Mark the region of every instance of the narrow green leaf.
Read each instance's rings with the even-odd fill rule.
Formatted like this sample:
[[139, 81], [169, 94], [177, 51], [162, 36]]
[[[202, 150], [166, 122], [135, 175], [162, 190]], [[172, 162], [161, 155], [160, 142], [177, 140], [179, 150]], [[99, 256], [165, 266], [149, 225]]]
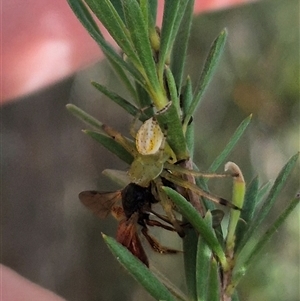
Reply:
[[[185, 135], [186, 142], [189, 152], [191, 160], [192, 158], [193, 160], [194, 150], [194, 144], [195, 140], [194, 135], [194, 130], [195, 124], [192, 119], [191, 121], [187, 126], [187, 128], [183, 128], [183, 132]], [[189, 107], [192, 100], [192, 85], [190, 77], [188, 77], [186, 81], [186, 84], [183, 91], [182, 92], [181, 98], [182, 104], [182, 109], [184, 116], [187, 109]]]
[[263, 198], [269, 190], [271, 186], [271, 182], [269, 180], [268, 182], [261, 186], [259, 189], [257, 197], [257, 203], [260, 203]]
[[163, 18], [161, 31], [160, 36], [160, 47], [159, 54], [158, 71], [161, 81], [162, 79], [164, 66], [166, 62], [166, 56], [168, 55], [168, 51], [170, 51], [170, 47], [172, 35], [172, 29], [173, 31], [175, 21], [178, 14], [179, 4], [180, 6], [180, 1], [172, 1], [166, 0], [164, 3]]
[[[133, 98], [134, 99], [136, 100], [137, 96], [133, 86], [126, 73], [124, 70], [125, 70], [129, 71], [136, 81], [140, 82], [140, 77], [136, 71], [133, 69], [128, 70], [127, 65], [120, 64], [112, 58], [108, 56], [107, 57], [107, 58], [111, 65], [113, 69], [117, 76], [119, 76], [119, 77], [121, 81], [127, 89]], [[136, 77], [136, 76], [139, 76], [138, 80]]]
[[138, 108], [137, 108], [128, 101], [124, 99], [124, 98], [113, 92], [107, 89], [108, 88], [96, 82], [92, 82], [92, 85], [98, 90], [108, 97], [113, 101], [120, 106], [130, 114], [135, 117], [140, 112]]
[[276, 179], [271, 189], [267, 198], [264, 202], [261, 209], [259, 211], [251, 224], [250, 228], [248, 230], [245, 234], [236, 252], [239, 253], [246, 243], [257, 229], [268, 214], [270, 210], [274, 204], [280, 192], [284, 186], [286, 182], [289, 175], [294, 167], [299, 156], [299, 152], [296, 155], [292, 156], [285, 166], [282, 169]]
[[298, 196], [293, 199], [292, 199], [287, 207], [282, 213], [276, 220], [273, 225], [269, 228], [259, 240], [256, 244], [252, 250], [247, 256], [243, 257], [243, 262], [239, 262], [238, 267], [237, 269], [234, 269], [233, 278], [233, 285], [235, 285], [236, 286], [241, 277], [245, 274], [245, 272], [254, 261], [255, 257], [259, 254], [264, 246], [269, 242], [273, 235], [277, 232], [279, 228], [299, 203], [299, 196]]
[[252, 220], [256, 207], [257, 203], [257, 199], [259, 183], [258, 177], [255, 177], [250, 183], [247, 188], [245, 196], [245, 200], [242, 212], [241, 213], [241, 219], [243, 219], [246, 223]]
[[154, 60], [152, 55], [152, 51], [148, 31], [148, 27], [144, 19], [141, 11], [139, 5], [136, 0], [123, 0], [123, 7], [126, 21], [131, 37], [134, 47], [136, 53], [143, 67], [143, 72], [141, 70], [139, 71], [146, 74], [147, 86], [152, 87], [155, 92], [160, 91]]
[[[188, 3], [189, 2], [193, 2], [193, 0], [185, 1], [187, 0], [178, 0], [179, 4], [176, 15], [175, 20], [171, 33], [170, 44], [169, 49], [171, 50], [173, 46], [173, 44], [177, 34], [185, 12], [186, 7]], [[169, 0], [164, 1], [169, 3], [165, 3], [164, 10], [164, 14], [165, 12], [165, 6], [173, 6], [175, 1]], [[164, 18], [166, 17], [164, 15], [163, 17], [163, 22], [165, 22]], [[169, 10], [172, 10], [172, 8], [169, 8]]]
[[130, 64], [126, 63], [114, 49], [106, 42], [104, 38], [88, 10], [81, 0], [68, 0], [69, 5], [79, 20], [82, 24], [87, 30], [91, 36], [98, 44], [105, 55], [109, 61], [117, 75], [118, 75], [133, 97], [136, 97], [135, 92], [127, 76], [124, 71], [125, 70], [129, 72], [133, 76], [135, 80], [139, 82], [143, 85], [141, 74], [134, 68]]
[[[226, 159], [231, 152], [234, 147], [237, 143], [246, 129], [250, 122], [252, 117], [252, 115], [251, 115], [244, 119], [235, 132], [228, 143], [227, 144], [224, 149], [220, 154], [213, 162], [208, 169], [208, 172], [215, 172], [219, 167]], [[206, 191], [209, 191], [207, 186], [208, 178], [196, 178], [196, 181], [197, 185]], [[204, 198], [204, 203], [206, 208], [211, 211], [215, 209], [215, 205], [211, 202], [205, 199]]]
[[108, 246], [111, 251], [116, 258], [121, 264], [131, 275], [135, 280], [147, 290], [149, 294], [155, 298], [155, 300], [176, 301], [167, 289], [155, 276], [146, 266], [129, 251], [125, 247], [120, 244], [113, 238], [102, 234], [105, 242]]
[[162, 130], [166, 133], [167, 137], [167, 141], [174, 152], [178, 160], [187, 159], [189, 156], [185, 139], [182, 129], [182, 125], [176, 108], [172, 103], [168, 109], [164, 112], [156, 115], [156, 117]]
[[72, 104], [67, 104], [66, 107], [69, 111], [79, 119], [89, 125], [96, 129], [101, 130], [102, 130], [102, 123], [95, 118], [90, 115], [81, 109], [76, 106]]
[[[183, 249], [185, 276], [188, 293], [189, 296], [191, 300], [195, 300], [197, 299], [196, 276], [196, 265], [197, 243], [199, 234], [193, 229], [189, 228], [185, 230], [185, 234], [186, 234], [183, 240]], [[187, 219], [182, 220], [185, 222], [186, 220]]]
[[147, 29], [149, 29], [149, 5], [148, 0], [139, 0], [139, 4], [142, 15], [142, 17], [146, 25]]
[[225, 44], [227, 36], [227, 31], [228, 30], [224, 29], [215, 40], [212, 45], [209, 53], [204, 65], [203, 71], [202, 72], [197, 86], [195, 92], [195, 96], [184, 121], [184, 124], [187, 124], [194, 113], [199, 104], [203, 94], [211, 79], [215, 70], [220, 57], [223, 51]]
[[[197, 246], [197, 250], [196, 273], [197, 296], [197, 301], [203, 301], [210, 300], [207, 297], [208, 282], [211, 266], [212, 253], [210, 249], [204, 240], [200, 235], [199, 237]], [[211, 227], [212, 225], [212, 217], [210, 212], [208, 210], [208, 213], [204, 220], [207, 224], [207, 225]]]
[[178, 286], [171, 282], [168, 277], [163, 274], [157, 269], [152, 265], [151, 265], [150, 269], [152, 272], [158, 279], [162, 284], [164, 284], [174, 297], [176, 297], [176, 300], [181, 301], [190, 301], [190, 300], [178, 287]]
[[212, 255], [211, 251], [205, 242], [200, 235], [198, 242], [198, 246], [196, 271], [197, 295], [197, 300], [200, 301], [205, 301], [210, 299], [207, 299], [208, 279], [209, 274], [210, 270], [211, 257]]
[[168, 87], [168, 91], [170, 95], [170, 100], [174, 103], [172, 104], [176, 107], [177, 113], [179, 116], [181, 111], [180, 106], [179, 99], [175, 82], [173, 75], [169, 67], [167, 65], [165, 68], [165, 73], [167, 81]]
[[102, 134], [101, 133], [87, 130], [82, 131], [85, 133], [101, 144], [111, 152], [117, 156], [123, 161], [130, 165], [133, 161], [133, 156], [124, 148], [114, 140], [106, 135]]
[[226, 257], [222, 248], [215, 236], [213, 230], [206, 223], [193, 206], [180, 194], [174, 190], [168, 187], [162, 187], [166, 193], [172, 200], [175, 204], [181, 213], [191, 224], [199, 233], [203, 238], [212, 251], [216, 254], [224, 270], [227, 270], [228, 266], [227, 262]]
[[142, 110], [146, 111], [146, 108], [152, 108], [151, 113], [152, 113], [150, 117], [149, 115], [149, 118], [153, 116], [153, 110], [152, 106], [153, 104], [149, 95], [147, 91], [137, 82], [136, 83], [136, 90], [138, 97], [138, 102], [139, 106]]
[[67, 0], [69, 4], [69, 5], [75, 14], [82, 23], [85, 23], [86, 26], [85, 26], [89, 33], [94, 31], [97, 32], [101, 35], [102, 35], [96, 23], [91, 15], [88, 10], [86, 6], [83, 2], [82, 0]]
[[[171, 68], [179, 94], [181, 93], [181, 87], [183, 78], [184, 70], [187, 55], [187, 50], [191, 27], [193, 15], [194, 0], [190, 0], [187, 4], [178, 32], [176, 36], [172, 50], [171, 59]], [[188, 111], [183, 111], [186, 112]]]
[[130, 59], [137, 69], [142, 65], [136, 53], [129, 35], [128, 34], [126, 27], [120, 16], [118, 14], [114, 7], [109, 0], [103, 0], [100, 2], [96, 0], [85, 0], [85, 1], [93, 12], [101, 22], [116, 42], [124, 52]]
[[238, 248], [240, 242], [253, 218], [257, 203], [258, 197], [257, 199], [259, 180], [258, 182], [258, 177], [255, 177], [250, 183], [248, 187], [247, 188], [245, 195], [245, 199], [243, 209], [241, 213], [240, 220], [237, 227], [236, 234], [236, 248]]
[[[183, 118], [184, 118], [191, 104], [193, 96], [192, 91], [192, 84], [190, 76], [187, 76], [185, 85], [183, 87], [180, 96], [181, 100], [180, 101], [180, 106], [182, 110]], [[192, 119], [191, 119], [189, 123], [193, 122], [192, 121]], [[174, 77], [176, 76], [175, 74]]]
[[115, 9], [118, 15], [119, 15], [123, 22], [125, 22], [125, 18], [123, 10], [122, 1], [123, 0], [110, 0], [110, 1]]
[[207, 299], [209, 301], [217, 301], [221, 300], [220, 296], [221, 294], [220, 289], [220, 285], [218, 265], [217, 261], [213, 258], [212, 257], [211, 266], [211, 267], [209, 275], [209, 281]]
[[209, 172], [215, 172], [219, 167], [226, 159], [241, 137], [251, 121], [252, 115], [249, 115], [246, 119], [245, 118], [236, 130], [230, 140], [227, 144], [224, 149], [221, 153], [214, 161], [208, 169]]
[[149, 13], [148, 24], [149, 22], [149, 28], [155, 27], [156, 22], [157, 10], [157, 0], [147, 0], [149, 7], [148, 11]]
[[158, 72], [161, 82], [163, 78], [163, 73], [164, 67], [168, 60], [168, 56], [170, 55], [173, 44], [183, 15], [188, 1], [184, 0], [172, 1], [174, 0], [166, 0], [165, 2], [164, 9], [163, 20], [161, 32], [161, 38], [159, 56], [158, 68]]
[[[109, 137], [105, 134], [93, 131], [85, 130], [84, 132], [99, 142], [105, 147], [113, 153], [115, 154], [122, 160], [129, 164], [131, 164], [133, 160], [133, 158], [131, 154], [126, 149], [113, 139]], [[67, 104], [66, 107], [71, 113], [84, 122], [89, 125], [98, 130], [100, 130], [100, 132], [103, 132], [103, 127], [102, 129], [103, 124], [99, 121], [76, 106], [72, 104]]]

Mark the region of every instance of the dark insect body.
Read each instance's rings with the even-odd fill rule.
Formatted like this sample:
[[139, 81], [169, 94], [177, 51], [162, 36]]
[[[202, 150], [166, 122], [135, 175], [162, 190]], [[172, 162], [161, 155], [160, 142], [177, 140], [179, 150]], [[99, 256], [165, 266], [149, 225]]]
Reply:
[[142, 187], [134, 183], [130, 183], [122, 190], [111, 192], [83, 191], [79, 194], [79, 198], [83, 204], [101, 218], [105, 218], [110, 212], [119, 222], [116, 238], [118, 242], [127, 248], [132, 254], [138, 258], [147, 266], [149, 266], [148, 258], [141, 243], [138, 233], [138, 224], [142, 227], [141, 232], [145, 237], [154, 251], [163, 254], [173, 254], [179, 252], [177, 251], [160, 245], [160, 243], [152, 236], [148, 232], [148, 226], [157, 226], [170, 231], [175, 231], [174, 228], [163, 223], [158, 220], [150, 219], [150, 214], [152, 213], [165, 222], [170, 223], [167, 218], [156, 213], [151, 209], [151, 205], [157, 202], [152, 193], [150, 187]]

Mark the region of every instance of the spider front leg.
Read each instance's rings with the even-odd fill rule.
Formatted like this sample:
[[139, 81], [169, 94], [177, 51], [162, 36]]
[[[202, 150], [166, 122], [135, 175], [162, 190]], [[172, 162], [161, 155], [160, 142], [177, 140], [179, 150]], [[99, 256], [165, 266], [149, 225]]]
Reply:
[[110, 137], [114, 140], [126, 150], [134, 157], [135, 157], [139, 154], [138, 153], [133, 142], [111, 127], [105, 124], [102, 125], [102, 130]]
[[170, 173], [166, 171], [162, 171], [162, 176], [174, 184], [184, 188], [192, 191], [198, 195], [218, 204], [223, 205], [236, 210], [240, 210], [242, 209], [238, 207], [226, 200], [217, 196], [215, 196], [203, 190], [193, 183], [186, 181], [181, 178]]

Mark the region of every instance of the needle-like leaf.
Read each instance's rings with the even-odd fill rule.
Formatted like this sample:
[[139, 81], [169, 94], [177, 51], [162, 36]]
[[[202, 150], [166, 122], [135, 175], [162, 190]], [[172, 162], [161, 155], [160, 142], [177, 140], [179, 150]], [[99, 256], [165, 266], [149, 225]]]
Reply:
[[85, 123], [89, 125], [98, 130], [101, 130], [102, 132], [102, 123], [95, 118], [90, 115], [81, 109], [76, 106], [72, 104], [67, 104], [66, 107], [72, 114]]
[[286, 208], [277, 219], [272, 226], [268, 228], [268, 229], [256, 244], [250, 253], [246, 256], [242, 256], [242, 262], [239, 262], [236, 269], [234, 269], [233, 278], [232, 282], [235, 287], [239, 281], [248, 269], [248, 268], [253, 262], [256, 256], [260, 253], [262, 249], [270, 240], [277, 231], [278, 229], [283, 223], [299, 203], [300, 199], [300, 196], [296, 196], [295, 198], [291, 200], [289, 204]]
[[125, 24], [112, 4], [109, 0], [102, 0], [101, 2], [96, 0], [85, 0], [85, 1], [97, 17], [105, 27], [116, 42], [120, 47], [126, 54], [138, 70], [140, 66], [141, 68], [141, 63], [134, 48], [133, 43], [131, 39]]
[[224, 162], [235, 146], [247, 128], [251, 120], [252, 116], [252, 114], [245, 119], [244, 119], [236, 130], [220, 155], [216, 158], [208, 169], [209, 172], [215, 172]]
[[[203, 238], [199, 236], [197, 247], [197, 251], [196, 272], [196, 278], [197, 296], [197, 300], [200, 301], [207, 301], [210, 299], [207, 299], [208, 288], [208, 275], [210, 274], [212, 255], [212, 253], [210, 249]], [[212, 225], [212, 217], [210, 212], [209, 212], [204, 220], [211, 228]]]
[[254, 219], [253, 219], [251, 224], [239, 245], [239, 247], [236, 251], [237, 255], [238, 254], [255, 232], [256, 228], [257, 229], [268, 214], [271, 208], [274, 204], [278, 196], [286, 182], [289, 175], [293, 169], [299, 156], [299, 152], [296, 155], [292, 156], [285, 166], [282, 169], [276, 179], [271, 189], [267, 198], [263, 204], [261, 208]]
[[184, 0], [179, 0], [175, 1], [171, 0], [165, 0], [164, 10], [163, 21], [161, 32], [161, 36], [160, 51], [158, 66], [158, 73], [161, 80], [162, 80], [163, 72], [165, 64], [166, 64], [172, 48], [177, 32], [185, 10], [188, 1]]
[[221, 292], [220, 288], [220, 284], [218, 268], [218, 264], [214, 257], [213, 259], [212, 257], [211, 263], [211, 267], [209, 275], [208, 288], [207, 300], [210, 301], [219, 301], [220, 299]]
[[176, 36], [172, 50], [171, 59], [171, 68], [179, 94], [181, 93], [182, 84], [185, 64], [186, 60], [186, 56], [192, 21], [193, 16], [194, 0], [190, 0], [192, 1], [188, 1], [178, 32]]
[[199, 233], [203, 238], [207, 244], [214, 253], [218, 258], [224, 270], [227, 270], [228, 268], [227, 260], [224, 252], [220, 244], [215, 236], [212, 228], [210, 228], [200, 215], [198, 211], [180, 194], [174, 190], [168, 187], [163, 188], [166, 193], [172, 200], [175, 204], [181, 213], [191, 224]]
[[146, 266], [129, 251], [125, 247], [120, 244], [113, 238], [102, 234], [104, 240], [107, 245], [116, 258], [138, 283], [144, 287], [156, 300], [175, 301], [175, 299], [167, 289], [155, 276]]
[[[191, 299], [192, 300], [196, 300], [197, 296], [196, 275], [196, 271], [197, 263], [196, 265], [197, 244], [199, 235], [198, 234], [195, 230], [196, 229], [186, 229], [186, 234], [183, 240], [184, 260], [184, 265], [186, 282], [188, 293]], [[184, 219], [185, 223], [186, 219]]]
[[82, 131], [101, 144], [111, 152], [115, 154], [117, 156], [123, 161], [130, 165], [131, 164], [133, 160], [133, 156], [124, 148], [118, 143], [114, 140], [106, 135], [98, 132], [87, 130]]
[[241, 213], [240, 220], [237, 227], [236, 232], [236, 248], [238, 248], [240, 242], [246, 231], [248, 227], [250, 222], [253, 218], [254, 213], [256, 208], [258, 197], [257, 199], [258, 189], [258, 185], [259, 185], [257, 176], [250, 183], [248, 187], [247, 188], [245, 195], [245, 199], [243, 209]]
[[95, 88], [108, 97], [117, 104], [125, 110], [130, 114], [135, 117], [136, 117], [139, 112], [139, 109], [137, 108], [128, 101], [122, 97], [115, 93], [107, 89], [108, 88], [96, 82], [92, 82], [92, 84]]
[[134, 51], [138, 58], [143, 68], [143, 72], [145, 72], [145, 79], [150, 90], [157, 94], [161, 93], [161, 88], [159, 85], [154, 61], [151, 48], [148, 30], [148, 25], [143, 18], [143, 14], [137, 1], [135, 0], [127, 0], [123, 2], [123, 6], [125, 18], [134, 48]]
[[[185, 115], [186, 111], [190, 104], [192, 100], [192, 85], [190, 77], [188, 77], [186, 81], [186, 84], [182, 92], [181, 98], [183, 115]], [[195, 143], [194, 134], [194, 130], [195, 124], [192, 119], [189, 124], [188, 123], [187, 128], [183, 128], [183, 133], [184, 131], [187, 146], [189, 151], [190, 157], [192, 159], [193, 159], [194, 151], [194, 141]]]
[[125, 62], [121, 56], [106, 42], [103, 36], [91, 15], [84, 3], [80, 0], [68, 0], [69, 5], [79, 20], [99, 46], [109, 61], [112, 66], [114, 70], [118, 75], [133, 97], [137, 97], [131, 83], [128, 78], [124, 70], [128, 71], [134, 78], [142, 84], [141, 75], [133, 66]]
[[212, 78], [214, 72], [220, 57], [223, 51], [225, 44], [227, 36], [227, 31], [228, 30], [224, 29], [215, 40], [212, 45], [209, 53], [207, 58], [196, 89], [193, 101], [187, 113], [184, 121], [184, 125], [188, 124], [189, 120], [190, 120], [199, 104], [203, 94], [209, 83]]

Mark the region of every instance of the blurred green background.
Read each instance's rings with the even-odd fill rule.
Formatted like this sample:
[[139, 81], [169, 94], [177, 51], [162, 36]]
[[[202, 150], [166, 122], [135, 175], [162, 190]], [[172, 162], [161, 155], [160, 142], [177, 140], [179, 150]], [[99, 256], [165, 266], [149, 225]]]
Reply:
[[[77, 196], [80, 191], [94, 189], [105, 191], [120, 188], [100, 174], [104, 168], [127, 169], [125, 165], [91, 139], [80, 132], [84, 126], [66, 111], [65, 104], [70, 102], [79, 106], [103, 122], [113, 126], [126, 134], [132, 119], [102, 96], [89, 83], [90, 79], [105, 84], [113, 90], [127, 96], [106, 62], [102, 62], [56, 85], [20, 101], [2, 107], [2, 169], [3, 173], [2, 196], [2, 262], [28, 278], [72, 301], [121, 300], [152, 300], [117, 263], [103, 243], [100, 232], [115, 235], [116, 225], [114, 219], [99, 220], [80, 204]], [[202, 170], [206, 169], [223, 148], [237, 127], [244, 118], [253, 113], [252, 123], [229, 159], [237, 163], [242, 169], [247, 182], [257, 175], [262, 183], [273, 180], [289, 158], [299, 150], [299, 0], [270, 0], [195, 17], [190, 42], [187, 71], [196, 82], [211, 43], [224, 27], [228, 28], [229, 36], [225, 51], [213, 80], [194, 119], [196, 123], [196, 146], [195, 161]], [[250, 301], [295, 301], [300, 299], [299, 284], [299, 208], [297, 208], [263, 251], [238, 288], [241, 300]], [[154, 265], [159, 267], [166, 274], [171, 274], [174, 281], [184, 290], [182, 263], [181, 255], [169, 256], [155, 255], [146, 245], [146, 249]], [[299, 189], [299, 163], [269, 217], [270, 224], [276, 218]], [[180, 240], [175, 235], [155, 230], [158, 239], [168, 246], [180, 249]], [[210, 189], [221, 196], [230, 197], [229, 184], [219, 180], [210, 182]]]

